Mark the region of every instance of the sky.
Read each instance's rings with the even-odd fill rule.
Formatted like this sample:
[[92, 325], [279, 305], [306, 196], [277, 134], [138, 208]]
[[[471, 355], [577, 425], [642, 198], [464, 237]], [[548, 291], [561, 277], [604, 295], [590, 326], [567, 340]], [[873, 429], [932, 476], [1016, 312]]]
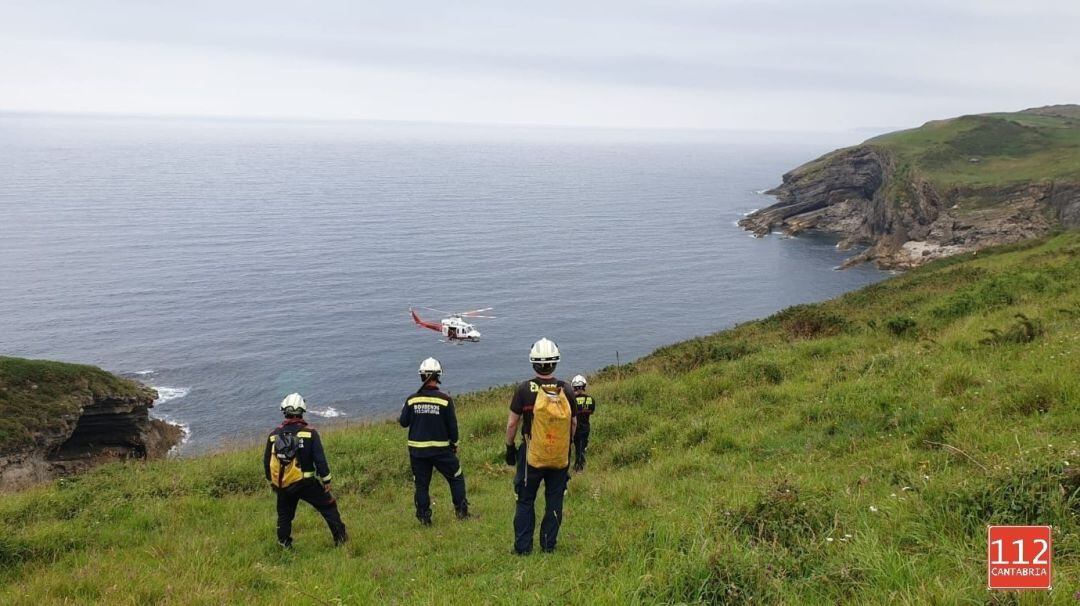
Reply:
[[1080, 101], [1080, 3], [1076, 0], [724, 0], [428, 1], [288, 0], [0, 0], [0, 111], [164, 115], [331, 120], [353, 119], [496, 124], [539, 124], [590, 127], [802, 131], [886, 130], [955, 115]]

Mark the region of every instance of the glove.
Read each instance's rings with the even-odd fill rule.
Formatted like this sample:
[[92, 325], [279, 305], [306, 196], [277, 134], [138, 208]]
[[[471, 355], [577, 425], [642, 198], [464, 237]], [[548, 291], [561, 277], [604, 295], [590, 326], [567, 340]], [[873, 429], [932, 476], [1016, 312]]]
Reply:
[[516, 445], [512, 443], [506, 445], [505, 460], [506, 464], [510, 466], [516, 465], [517, 451]]

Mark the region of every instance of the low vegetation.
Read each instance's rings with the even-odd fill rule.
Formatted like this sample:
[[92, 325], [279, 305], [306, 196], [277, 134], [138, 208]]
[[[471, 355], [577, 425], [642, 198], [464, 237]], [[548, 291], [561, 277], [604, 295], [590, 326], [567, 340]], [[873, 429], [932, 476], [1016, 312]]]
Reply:
[[[665, 348], [642, 360], [596, 373], [591, 388], [599, 403], [589, 468], [571, 479], [559, 551], [522, 558], [511, 556], [512, 472], [500, 462], [508, 388], [461, 396], [462, 452], [475, 520], [455, 522], [446, 488], [435, 479], [435, 526], [422, 529], [412, 517], [411, 484], [403, 432], [391, 422], [325, 431], [338, 496], [353, 539], [344, 549], [334, 549], [320, 518], [309, 507], [298, 514], [296, 550], [284, 553], [273, 541], [274, 501], [261, 476], [258, 446], [196, 458], [108, 465], [84, 475], [0, 498], [0, 604], [226, 604], [523, 604], [843, 603], [894, 604], [1074, 603], [1080, 577], [1080, 434], [1080, 233], [1071, 232], [1036, 242], [947, 259], [819, 305], [801, 306], [706, 337]], [[1053, 524], [1056, 587], [1052, 594], [990, 594], [985, 588], [986, 523]]]
[[884, 147], [896, 154], [900, 176], [914, 168], [943, 192], [955, 187], [984, 188], [1053, 181], [1080, 182], [1080, 106], [1073, 105], [1031, 109], [1022, 112], [973, 115], [930, 122], [918, 128], [895, 132], [872, 139], [867, 143]]

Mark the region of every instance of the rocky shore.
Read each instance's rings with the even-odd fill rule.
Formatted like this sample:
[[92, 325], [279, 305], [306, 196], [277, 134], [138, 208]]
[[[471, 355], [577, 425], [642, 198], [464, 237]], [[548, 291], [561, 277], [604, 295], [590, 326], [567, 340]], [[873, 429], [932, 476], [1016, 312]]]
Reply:
[[[871, 261], [883, 268], [907, 269], [938, 258], [1032, 238], [1060, 228], [1080, 227], [1080, 163], [1075, 166], [1075, 179], [1053, 175], [1040, 180], [983, 184], [952, 184], [924, 166], [947, 152], [959, 157], [951, 161], [978, 165], [986, 159], [965, 154], [963, 147], [949, 140], [913, 154], [909, 148], [892, 145], [887, 137], [827, 154], [784, 175], [781, 185], [765, 193], [775, 196], [778, 202], [742, 218], [740, 225], [761, 238], [775, 230], [791, 235], [810, 230], [837, 235], [844, 250], [858, 244], [868, 247], [865, 251], [848, 259], [845, 265]], [[996, 132], [998, 144], [1005, 147], [1012, 132]], [[995, 164], [988, 163], [986, 170], [998, 170]]]
[[111, 375], [94, 367], [0, 357], [0, 405], [6, 418], [0, 428], [0, 434], [7, 440], [0, 445], [0, 491], [16, 489], [78, 472], [109, 461], [161, 457], [182, 440], [183, 430], [178, 426], [150, 417], [149, 411], [157, 397], [156, 391], [139, 383]]

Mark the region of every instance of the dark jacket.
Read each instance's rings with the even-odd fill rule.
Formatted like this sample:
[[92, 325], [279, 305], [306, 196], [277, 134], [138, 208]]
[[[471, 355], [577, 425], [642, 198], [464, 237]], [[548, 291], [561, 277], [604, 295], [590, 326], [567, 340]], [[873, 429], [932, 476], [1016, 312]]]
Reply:
[[592, 396], [585, 393], [576, 396], [575, 401], [577, 412], [579, 426], [579, 430], [589, 426], [591, 414], [595, 413], [595, 402]]
[[408, 441], [410, 456], [431, 456], [456, 449], [459, 436], [454, 404], [451, 396], [437, 389], [431, 389], [424, 387], [407, 398], [399, 416], [400, 426], [409, 428]]
[[264, 470], [266, 479], [270, 482], [270, 461], [273, 454], [273, 443], [278, 435], [285, 433], [295, 433], [299, 440], [300, 446], [297, 457], [305, 478], [316, 478], [325, 484], [331, 483], [331, 474], [319, 434], [314, 428], [310, 426], [302, 419], [287, 419], [284, 423], [273, 430], [268, 437], [264, 453]]

